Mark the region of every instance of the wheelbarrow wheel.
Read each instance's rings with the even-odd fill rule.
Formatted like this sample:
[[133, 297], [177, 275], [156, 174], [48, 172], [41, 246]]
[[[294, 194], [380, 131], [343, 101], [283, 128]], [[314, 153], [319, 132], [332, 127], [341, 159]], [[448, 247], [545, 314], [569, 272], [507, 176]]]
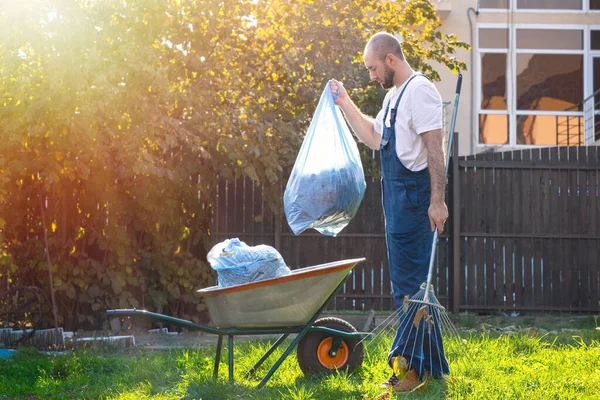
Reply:
[[[337, 351], [334, 355], [330, 352], [333, 342], [334, 336], [328, 333], [322, 332], [315, 332], [309, 331], [299, 342], [297, 348], [297, 357], [299, 365], [304, 374], [327, 374], [337, 370], [352, 372], [362, 364], [364, 353], [363, 344], [358, 341], [360, 340], [343, 338]], [[320, 319], [314, 322], [313, 326], [325, 327], [344, 332], [356, 332], [356, 329], [349, 323], [344, 320], [337, 318], [330, 317]]]

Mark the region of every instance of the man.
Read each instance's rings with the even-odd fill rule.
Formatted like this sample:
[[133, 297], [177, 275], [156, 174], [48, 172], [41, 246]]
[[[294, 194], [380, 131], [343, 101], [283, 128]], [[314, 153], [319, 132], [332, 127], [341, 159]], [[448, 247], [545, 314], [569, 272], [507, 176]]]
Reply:
[[[384, 89], [389, 90], [384, 100], [382, 109], [374, 120], [360, 112], [340, 82], [332, 79], [330, 86], [337, 105], [341, 108], [358, 138], [372, 149], [381, 150], [382, 192], [389, 265], [396, 310], [401, 310], [404, 298], [414, 296], [427, 276], [434, 229], [442, 234], [448, 211], [444, 200], [445, 182], [445, 164], [442, 146], [442, 103], [439, 93], [431, 82], [421, 74], [416, 74], [404, 58], [400, 43], [395, 37], [387, 33], [377, 33], [368, 42], [364, 51], [364, 61], [372, 81], [379, 82]], [[424, 330], [406, 329], [413, 322], [400, 311], [401, 321], [387, 361], [393, 369], [392, 377], [384, 385], [400, 392], [410, 391], [423, 386], [428, 373], [437, 378], [449, 373], [448, 365], [444, 355], [439, 326], [435, 326], [432, 342], [422, 343]]]

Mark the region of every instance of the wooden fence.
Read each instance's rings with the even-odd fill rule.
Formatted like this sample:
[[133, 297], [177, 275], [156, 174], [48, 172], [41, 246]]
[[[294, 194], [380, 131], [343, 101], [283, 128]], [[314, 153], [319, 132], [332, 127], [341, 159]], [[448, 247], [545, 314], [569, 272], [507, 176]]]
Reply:
[[[594, 312], [600, 310], [600, 193], [600, 153], [597, 147], [554, 147], [522, 150], [456, 158], [458, 162], [452, 165], [447, 198], [451, 216], [438, 246], [434, 284], [440, 301], [454, 311], [555, 311]], [[357, 215], [337, 238], [327, 237], [310, 230], [296, 237], [289, 229], [282, 210], [275, 214], [268, 211], [264, 202], [261, 188], [247, 179], [220, 183], [214, 209], [212, 244], [237, 236], [250, 245], [267, 244], [278, 249], [290, 267], [299, 268], [347, 258], [364, 257], [368, 260], [358, 265], [350, 279], [329, 307], [341, 310], [389, 310], [393, 308], [387, 261], [382, 207], [379, 181], [367, 176], [367, 189]]]
[[554, 147], [461, 157], [455, 168], [454, 186], [460, 188], [455, 192], [453, 210], [460, 223], [454, 227], [453, 234], [453, 276], [459, 287], [454, 290], [453, 308], [464, 310], [521, 310], [590, 312], [599, 310], [600, 290], [599, 274], [600, 270], [600, 153], [598, 147]]

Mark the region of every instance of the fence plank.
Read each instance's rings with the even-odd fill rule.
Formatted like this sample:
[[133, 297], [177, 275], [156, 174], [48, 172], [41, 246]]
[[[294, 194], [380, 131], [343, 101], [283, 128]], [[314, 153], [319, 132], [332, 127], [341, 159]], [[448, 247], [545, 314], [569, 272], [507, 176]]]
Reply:
[[[512, 211], [512, 226], [508, 228], [513, 232], [518, 234], [529, 233], [524, 230], [524, 225], [523, 220], [526, 214], [524, 210], [524, 206], [527, 200], [526, 185], [524, 181], [524, 173], [525, 169], [517, 170], [513, 169], [511, 184], [513, 188], [512, 192], [513, 196]], [[513, 246], [512, 269], [514, 306], [518, 307], [523, 305], [523, 298], [524, 294], [523, 285], [524, 263], [524, 258], [523, 239], [512, 241]], [[523, 155], [522, 150], [512, 151], [512, 161], [522, 163]]]
[[222, 239], [221, 235], [223, 231], [227, 230], [227, 198], [226, 194], [227, 188], [227, 181], [221, 181], [218, 183], [217, 194], [217, 206], [215, 232], [218, 236], [219, 234], [218, 240]]
[[[495, 172], [494, 168], [486, 167], [481, 169], [481, 172], [483, 176], [483, 201], [480, 207], [484, 210], [483, 217], [483, 225], [481, 228], [483, 232], [490, 233], [497, 233], [497, 227], [495, 219], [496, 211], [499, 206], [497, 197], [495, 191]], [[493, 161], [494, 157], [494, 153], [486, 153], [484, 156], [484, 161], [487, 162]]]
[[[466, 194], [463, 198], [463, 201], [465, 205], [465, 212], [460, 214], [465, 215], [464, 222], [460, 227], [467, 232], [473, 232], [477, 230], [478, 221], [477, 216], [479, 207], [476, 206], [478, 199], [475, 192], [477, 188], [475, 167], [468, 167], [464, 172], [465, 177], [464, 182], [464, 186], [469, 188], [469, 192], [462, 192]], [[475, 156], [467, 156], [467, 160], [474, 160]]]
[[587, 253], [587, 240], [572, 240], [573, 246], [572, 246], [575, 252], [575, 256], [577, 261], [577, 274], [574, 280], [573, 285], [574, 295], [572, 304], [575, 309], [590, 309], [589, 298], [590, 296], [588, 282], [587, 283], [589, 269], [585, 262], [589, 260], [589, 256]]
[[505, 294], [504, 251], [504, 238], [494, 238], [494, 247], [493, 251], [494, 257], [494, 265], [496, 286], [495, 295], [495, 306], [505, 306]]
[[382, 258], [383, 263], [383, 267], [382, 269], [383, 273], [382, 286], [382, 290], [383, 308], [386, 310], [394, 310], [395, 308], [394, 303], [392, 298], [391, 287], [391, 280], [389, 270], [389, 266], [388, 257], [386, 256]]
[[[530, 205], [531, 215], [529, 228], [531, 233], [532, 239], [531, 243], [532, 249], [532, 277], [531, 281], [533, 286], [531, 291], [533, 299], [531, 304], [533, 309], [540, 307], [543, 303], [544, 295], [543, 291], [542, 256], [542, 241], [537, 239], [536, 234], [541, 231], [541, 223], [543, 216], [543, 208], [542, 203], [543, 200], [540, 180], [541, 178], [541, 170], [530, 169]], [[531, 165], [534, 166], [540, 163], [541, 159], [541, 149], [532, 149], [530, 153]]]
[[474, 250], [475, 274], [474, 278], [475, 282], [475, 304], [479, 306], [485, 306], [485, 259], [484, 246], [485, 238], [475, 238], [474, 243]]
[[[442, 303], [445, 307], [449, 307], [448, 301], [449, 295], [448, 286], [449, 260], [450, 260], [448, 251], [449, 241], [446, 237], [439, 241], [438, 246], [435, 269], [436, 268], [436, 286], [438, 297]], [[442, 298], [446, 299], [443, 303]]]
[[[545, 196], [543, 204], [542, 203], [543, 209], [541, 229], [539, 233], [545, 233], [560, 234], [560, 222], [558, 218], [559, 208], [559, 195], [560, 191], [559, 178], [559, 172], [557, 168], [549, 171], [543, 171], [542, 175], [544, 179], [542, 182], [546, 186], [542, 186], [542, 191]], [[545, 160], [549, 160], [551, 162], [558, 162], [558, 149], [554, 148], [542, 149], [542, 155]]]
[[552, 294], [553, 296], [552, 280], [553, 276], [552, 275], [553, 264], [552, 257], [554, 256], [553, 251], [553, 239], [542, 239], [542, 251], [541, 262], [543, 285], [543, 302], [540, 306], [548, 305], [552, 305]]
[[[364, 264], [363, 270], [364, 272], [364, 294], [370, 297], [365, 298], [364, 306], [363, 310], [370, 310], [374, 309], [373, 304], [374, 297], [373, 288], [373, 268], [368, 259]], [[365, 248], [365, 254], [374, 254], [374, 239], [365, 239], [362, 241]], [[362, 240], [358, 239], [356, 244], [357, 248], [360, 248]]]
[[[580, 193], [583, 205], [581, 233], [586, 235], [594, 234], [593, 229], [595, 222], [595, 214], [594, 216], [595, 202], [598, 200], [595, 195], [595, 179], [596, 171], [592, 170], [580, 170], [579, 175]], [[580, 157], [585, 159], [586, 166], [589, 162], [591, 157], [586, 148], [585, 156]]]
[[[494, 170], [494, 186], [493, 195], [495, 199], [497, 206], [495, 210], [494, 223], [494, 233], [502, 233], [501, 224], [503, 220], [503, 216], [501, 212], [504, 199], [502, 193], [503, 187], [503, 183], [502, 179], [503, 175], [503, 170], [496, 168]], [[502, 162], [502, 153], [493, 153], [494, 162]]]
[[460, 277], [461, 273], [460, 254], [460, 237], [462, 216], [461, 213], [461, 202], [460, 197], [462, 185], [461, 186], [460, 170], [458, 152], [458, 135], [454, 135], [453, 139], [452, 154], [451, 163], [452, 161], [452, 186], [451, 191], [452, 195], [451, 200], [451, 213], [452, 231], [451, 235], [452, 239], [451, 256], [451, 275], [449, 275], [449, 285], [452, 289], [451, 295], [452, 299], [452, 311], [457, 312], [460, 310]]
[[476, 242], [477, 238], [469, 237], [467, 239], [466, 260], [466, 264], [467, 278], [466, 282], [467, 286], [466, 297], [466, 303], [469, 304], [477, 305], [476, 286], [476, 269], [477, 267], [475, 258], [476, 246]]
[[543, 239], [533, 238], [532, 241], [532, 250], [533, 254], [532, 261], [532, 294], [533, 300], [529, 303], [534, 310], [544, 305], [544, 287], [543, 264]]
[[504, 257], [505, 273], [505, 287], [506, 305], [507, 309], [511, 310], [515, 309], [516, 292], [515, 281], [516, 263], [515, 250], [515, 239], [510, 238], [505, 241], [505, 253]]
[[[582, 273], [585, 273], [583, 266], [584, 260], [587, 256], [583, 252], [584, 247], [582, 240], [572, 240], [571, 245], [572, 253], [571, 257], [573, 270], [570, 283], [571, 301], [571, 306], [577, 309], [585, 308], [584, 304], [587, 293], [584, 292], [582, 280]], [[582, 193], [580, 179], [584, 177], [579, 169], [569, 171], [570, 175], [571, 189], [571, 201], [569, 207], [572, 212], [572, 220], [571, 230], [572, 234], [576, 235], [583, 233], [585, 224], [584, 219], [587, 213], [585, 205], [585, 193]], [[569, 149], [570, 159], [570, 163], [579, 166], [585, 165], [585, 153], [577, 146]]]
[[550, 241], [551, 243], [551, 255], [548, 260], [551, 265], [551, 276], [552, 292], [551, 296], [552, 300], [552, 306], [559, 307], [559, 308], [564, 306], [562, 299], [564, 298], [563, 287], [563, 283], [562, 264], [563, 260], [561, 256], [563, 252], [561, 251], [562, 239], [554, 239]]
[[257, 243], [257, 239], [254, 233], [254, 185], [253, 181], [249, 178], [245, 178], [243, 181], [243, 190], [242, 194], [244, 207], [243, 226], [243, 230], [245, 234], [245, 238], [253, 243]]
[[[534, 267], [533, 240], [533, 192], [532, 171], [530, 167], [523, 169], [522, 189], [523, 199], [521, 209], [521, 214], [522, 232], [531, 236], [531, 238], [523, 239], [521, 245], [523, 253], [523, 296], [522, 305], [533, 304], [534, 300], [533, 265]], [[522, 160], [527, 164], [531, 164], [532, 156], [532, 151], [530, 149], [522, 151]]]
[[491, 307], [495, 305], [494, 293], [495, 291], [495, 285], [494, 246], [493, 248], [494, 238], [484, 238], [484, 245], [483, 250], [484, 254], [483, 261], [484, 259], [485, 286], [484, 303], [486, 307]]
[[[487, 167], [482, 169], [482, 173], [484, 178], [484, 185], [483, 189], [484, 195], [482, 206], [484, 210], [484, 224], [482, 228], [485, 233], [497, 233], [498, 228], [495, 222], [496, 211], [499, 206], [496, 194], [495, 169]], [[485, 242], [483, 259], [485, 276], [485, 305], [489, 307], [496, 304], [494, 296], [495, 294], [495, 267], [494, 238], [486, 238]], [[494, 153], [486, 153], [483, 157], [484, 162], [490, 162], [494, 160]]]
[[588, 254], [590, 255], [589, 272], [590, 301], [590, 311], [596, 312], [600, 311], [600, 256], [598, 250], [600, 247], [600, 239], [596, 240], [588, 240]]
[[[501, 195], [501, 204], [510, 204], [513, 212], [514, 208], [512, 205], [514, 200], [514, 196], [512, 188], [513, 177], [512, 174], [512, 170], [506, 170], [501, 170], [501, 186], [502, 190]], [[500, 225], [500, 233], [506, 234], [512, 231], [512, 225], [513, 221], [507, 213], [508, 210], [503, 210], [501, 218], [502, 221]], [[512, 162], [512, 158], [513, 156], [512, 152], [503, 153], [503, 160], [507, 162]]]
[[591, 232], [595, 237], [600, 237], [600, 169], [598, 169], [598, 166], [600, 166], [600, 146], [596, 146], [598, 147], [594, 147], [594, 154], [590, 156], [591, 161], [588, 161], [597, 167], [597, 168], [593, 177], [591, 179], [593, 187], [591, 193], [595, 194], [595, 201], [591, 203], [596, 206], [591, 206], [590, 215], [590, 220], [593, 221], [593, 225], [591, 228]]
[[[332, 244], [335, 249], [335, 254], [339, 254], [341, 257], [339, 258], [345, 258], [345, 247], [346, 241], [336, 241]], [[347, 309], [351, 309], [345, 297], [342, 297], [337, 300], [336, 308], [344, 310]], [[344, 296], [348, 291], [349, 287], [351, 287], [350, 282], [346, 282], [342, 290]]]
[[[561, 192], [559, 203], [560, 205], [559, 212], [561, 224], [561, 237], [572, 234], [572, 228], [573, 224], [572, 217], [572, 211], [569, 205], [572, 201], [571, 180], [571, 170], [559, 169], [559, 177]], [[571, 289], [571, 282], [574, 274], [572, 270], [572, 258], [569, 257], [571, 240], [567, 239], [561, 239], [560, 247], [561, 249], [559, 256], [561, 261], [559, 265], [560, 270], [561, 288], [561, 306], [566, 307], [571, 307], [572, 298]], [[559, 152], [560, 165], [569, 164], [569, 158], [570, 156], [569, 147], [560, 147]]]
[[515, 240], [515, 251], [516, 255], [515, 260], [515, 273], [514, 277], [515, 285], [515, 303], [517, 307], [525, 307], [525, 300], [526, 292], [530, 299], [531, 283], [530, 272], [529, 275], [529, 287], [526, 286], [526, 272], [527, 270], [531, 271], [531, 258], [529, 250], [527, 249], [527, 245], [530, 241], [530, 239], [521, 239]]
[[[512, 217], [512, 226], [505, 227], [507, 230], [515, 233], [523, 233], [522, 220], [525, 213], [523, 212], [524, 196], [523, 173], [525, 169], [514, 169], [510, 171], [511, 178], [510, 182], [511, 188], [509, 191], [511, 199]], [[512, 152], [512, 162], [522, 163], [522, 152], [518, 150]]]

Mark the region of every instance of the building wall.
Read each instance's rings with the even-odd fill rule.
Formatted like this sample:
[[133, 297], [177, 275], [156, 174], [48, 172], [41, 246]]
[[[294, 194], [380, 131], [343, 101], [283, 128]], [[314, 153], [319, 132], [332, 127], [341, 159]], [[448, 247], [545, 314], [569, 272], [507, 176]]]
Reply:
[[[534, 11], [516, 10], [512, 11], [502, 10], [481, 10], [477, 16], [474, 12], [479, 2], [475, 0], [430, 0], [438, 9], [442, 22], [442, 31], [446, 33], [453, 33], [461, 40], [467, 42], [473, 46], [472, 52], [461, 50], [455, 55], [459, 58], [466, 61], [468, 70], [463, 72], [463, 83], [456, 125], [456, 130], [459, 134], [459, 150], [461, 155], [474, 154], [487, 149], [478, 145], [477, 118], [477, 107], [475, 94], [473, 90], [479, 90], [477, 79], [477, 71], [472, 63], [480, 56], [474, 42], [477, 35], [477, 28], [478, 24], [493, 23], [508, 26], [512, 24], [522, 24], [581, 25], [600, 25], [600, 12], [594, 11]], [[457, 76], [452, 74], [445, 66], [439, 65], [437, 69], [440, 73], [441, 82], [435, 83], [444, 100], [453, 101]], [[470, 15], [473, 26], [469, 25], [468, 11], [471, 7]], [[501, 150], [508, 150], [510, 146], [504, 144]]]

